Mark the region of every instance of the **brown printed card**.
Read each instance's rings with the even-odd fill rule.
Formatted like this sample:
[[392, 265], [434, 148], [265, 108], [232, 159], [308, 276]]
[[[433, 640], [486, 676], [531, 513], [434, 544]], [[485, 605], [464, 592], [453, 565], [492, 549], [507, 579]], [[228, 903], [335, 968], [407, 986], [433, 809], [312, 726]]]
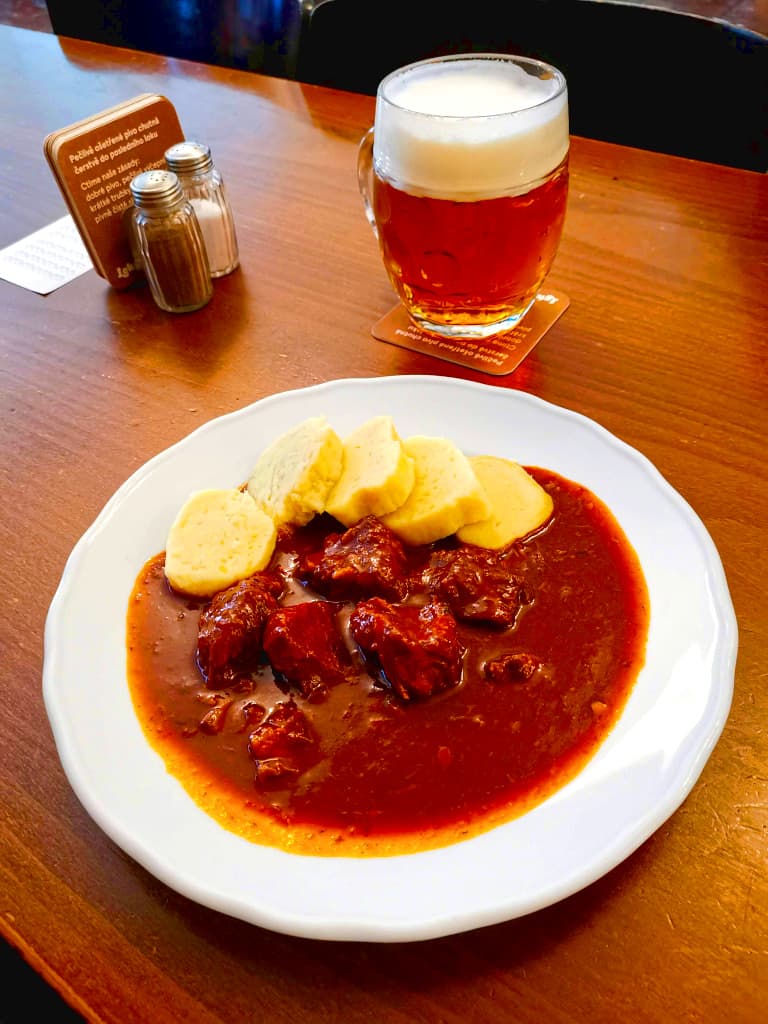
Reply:
[[44, 152], [97, 272], [115, 288], [122, 289], [132, 284], [140, 273], [134, 264], [126, 222], [133, 208], [129, 184], [136, 175], [146, 170], [165, 166], [164, 154], [168, 147], [184, 139], [177, 113], [169, 100], [157, 94], [143, 94], [47, 136], [44, 142]]
[[538, 294], [533, 305], [521, 320], [510, 330], [484, 339], [447, 338], [422, 330], [410, 318], [402, 305], [398, 305], [373, 326], [372, 334], [378, 340], [417, 352], [430, 355], [461, 366], [495, 375], [509, 374], [520, 364], [568, 307], [569, 299], [562, 293], [551, 290]]

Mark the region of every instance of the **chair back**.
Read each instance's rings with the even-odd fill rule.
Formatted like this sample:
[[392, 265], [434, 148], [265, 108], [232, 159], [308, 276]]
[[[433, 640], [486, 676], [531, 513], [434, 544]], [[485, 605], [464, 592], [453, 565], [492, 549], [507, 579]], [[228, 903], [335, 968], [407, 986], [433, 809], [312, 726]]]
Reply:
[[556, 65], [568, 78], [572, 134], [763, 172], [768, 170], [768, 38], [723, 21], [615, 0], [470, 0], [464, 5], [431, 0], [304, 0], [297, 58], [298, 80], [373, 95], [381, 79], [399, 66], [431, 56], [464, 52], [505, 52], [535, 57]]

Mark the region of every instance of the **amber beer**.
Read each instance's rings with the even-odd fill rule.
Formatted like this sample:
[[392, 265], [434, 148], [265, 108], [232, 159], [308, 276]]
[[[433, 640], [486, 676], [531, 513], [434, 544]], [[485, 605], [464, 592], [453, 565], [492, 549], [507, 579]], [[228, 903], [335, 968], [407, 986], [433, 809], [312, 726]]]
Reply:
[[484, 337], [512, 327], [530, 307], [556, 256], [566, 211], [569, 137], [566, 81], [560, 72], [541, 62], [502, 55], [462, 55], [419, 62], [388, 75], [378, 89], [369, 192], [364, 165], [360, 179], [388, 275], [405, 308], [420, 326], [444, 335]]

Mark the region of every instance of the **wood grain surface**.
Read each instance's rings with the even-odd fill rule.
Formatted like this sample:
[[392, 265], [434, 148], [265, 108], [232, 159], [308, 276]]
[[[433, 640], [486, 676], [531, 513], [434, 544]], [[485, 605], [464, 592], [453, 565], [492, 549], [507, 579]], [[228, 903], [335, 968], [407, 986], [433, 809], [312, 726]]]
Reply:
[[[759, 175], [574, 138], [569, 215], [550, 283], [570, 296], [571, 306], [514, 375], [493, 379], [374, 341], [369, 328], [395, 303], [356, 190], [356, 144], [373, 117], [372, 99], [4, 27], [0, 29], [0, 247], [64, 215], [64, 204], [42, 155], [45, 134], [144, 91], [160, 91], [174, 103], [186, 133], [208, 142], [229, 186], [241, 246], [242, 270], [217, 282], [211, 305], [193, 315], [173, 318], [154, 307], [145, 288], [117, 294], [91, 271], [45, 298], [0, 280], [0, 547], [2, 690], [0, 713], [0, 918], [3, 937], [87, 1020], [102, 1022], [424, 1022], [509, 1021], [552, 1024], [691, 1021], [754, 1024], [768, 1013], [768, 741], [766, 702], [768, 529], [766, 471], [768, 180]], [[588, 889], [529, 917], [470, 933], [416, 944], [323, 943], [270, 933], [202, 907], [166, 888], [101, 833], [75, 797], [59, 763], [41, 694], [44, 619], [70, 550], [118, 486], [145, 461], [209, 419], [279, 391], [337, 378], [416, 373], [461, 376], [526, 391], [589, 416], [648, 457], [700, 516], [720, 551], [739, 622], [740, 643], [733, 708], [720, 741], [686, 802], [636, 853]]]

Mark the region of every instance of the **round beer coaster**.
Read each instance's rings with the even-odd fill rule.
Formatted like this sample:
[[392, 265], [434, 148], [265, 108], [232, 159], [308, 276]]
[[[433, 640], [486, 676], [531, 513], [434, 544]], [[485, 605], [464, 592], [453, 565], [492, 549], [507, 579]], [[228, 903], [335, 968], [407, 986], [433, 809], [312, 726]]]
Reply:
[[420, 329], [409, 317], [404, 307], [400, 303], [373, 326], [371, 335], [378, 340], [462, 366], [494, 375], [506, 375], [515, 370], [567, 308], [569, 304], [569, 298], [561, 292], [549, 290], [538, 294], [533, 305], [520, 322], [510, 330], [485, 339], [447, 338]]

